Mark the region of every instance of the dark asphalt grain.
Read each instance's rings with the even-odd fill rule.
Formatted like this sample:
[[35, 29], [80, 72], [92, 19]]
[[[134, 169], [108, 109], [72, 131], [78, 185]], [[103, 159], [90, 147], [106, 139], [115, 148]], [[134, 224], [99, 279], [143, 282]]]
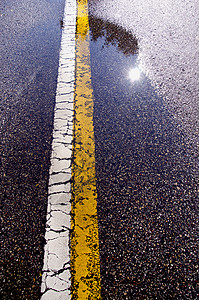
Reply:
[[[143, 73], [139, 82], [131, 83], [127, 77], [129, 68], [136, 65], [139, 51], [139, 39], [110, 22], [105, 23], [100, 19], [91, 19], [91, 56], [92, 78], [95, 99], [94, 108], [94, 118], [96, 149], [96, 167], [98, 198], [102, 294], [103, 299], [197, 299], [198, 295], [198, 180], [196, 167], [198, 159], [183, 130], [170, 113], [164, 100], [158, 96], [149, 79]], [[47, 197], [48, 173], [50, 158], [54, 102], [61, 32], [60, 21], [63, 14], [64, 0], [26, 0], [4, 0], [0, 5], [1, 12], [2, 34], [0, 80], [1, 97], [0, 102], [0, 157], [1, 237], [0, 262], [1, 267], [0, 282], [0, 294], [2, 299], [38, 299], [40, 294], [41, 272], [43, 261], [43, 251]]]
[[50, 159], [54, 105], [61, 33], [60, 20], [63, 16], [64, 0], [56, 1], [36, 1], [11, 0], [1, 2], [1, 57], [0, 80], [1, 84], [0, 115], [0, 176], [1, 218], [1, 236], [0, 259], [1, 270], [0, 279], [0, 291], [1, 299], [39, 299], [42, 267], [47, 199], [48, 177]]
[[[128, 70], [137, 65], [139, 41], [130, 34], [120, 27], [112, 24], [113, 37], [111, 37], [109, 22], [104, 22], [91, 16], [90, 20], [91, 36], [91, 59], [92, 81], [94, 92], [94, 127], [96, 151], [96, 166], [100, 247], [102, 294], [102, 299], [197, 299], [198, 283], [198, 178], [194, 170], [195, 158], [182, 130], [168, 110], [164, 100], [158, 96], [149, 79], [142, 73], [139, 81], [132, 83], [128, 78]], [[124, 43], [128, 36], [132, 43], [131, 49], [135, 49], [135, 54], [129, 53], [119, 46], [122, 39]]]

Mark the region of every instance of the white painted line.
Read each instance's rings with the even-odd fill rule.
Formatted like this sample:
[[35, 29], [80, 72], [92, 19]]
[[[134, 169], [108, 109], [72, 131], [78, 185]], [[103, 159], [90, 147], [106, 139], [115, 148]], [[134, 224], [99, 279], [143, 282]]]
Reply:
[[64, 26], [62, 35], [57, 86], [56, 99], [54, 118], [54, 124], [52, 148], [51, 161], [48, 196], [48, 205], [45, 237], [46, 241], [44, 252], [44, 260], [41, 290], [42, 295], [41, 300], [62, 300], [71, 299], [70, 289], [71, 285], [70, 262], [70, 249], [69, 245], [71, 222], [70, 216], [71, 208], [71, 186], [70, 182], [71, 178], [72, 139], [73, 123], [73, 106], [75, 71], [75, 42], [76, 20], [76, 0], [66, 0], [64, 14]]

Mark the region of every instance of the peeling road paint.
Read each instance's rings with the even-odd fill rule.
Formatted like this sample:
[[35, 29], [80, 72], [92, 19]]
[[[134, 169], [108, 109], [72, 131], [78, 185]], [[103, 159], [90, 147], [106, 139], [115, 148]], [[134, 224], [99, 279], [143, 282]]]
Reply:
[[87, 0], [82, 1], [78, 1], [77, 27], [76, 44], [76, 80], [74, 106], [74, 134], [73, 153], [72, 176], [72, 190], [71, 227], [72, 231], [71, 238], [71, 263], [72, 285], [72, 299], [101, 299], [100, 294], [100, 271], [99, 248], [98, 230], [97, 209], [97, 197], [95, 173], [95, 150], [93, 120], [93, 93], [91, 83], [90, 54], [89, 41], [89, 33], [88, 10]]
[[149, 0], [132, 1], [98, 0], [11, 0], [3, 1], [2, 28], [3, 44], [0, 51], [3, 59], [0, 70], [0, 86], [4, 87], [0, 103], [0, 189], [2, 232], [0, 288], [0, 300], [37, 299], [41, 296], [42, 300], [71, 299], [198, 299], [198, 203], [199, 197], [198, 164], [198, 134], [199, 130], [198, 79], [198, 11], [194, 0], [171, 1]]
[[52, 149], [48, 196], [48, 205], [45, 240], [46, 240], [43, 271], [41, 291], [42, 295], [41, 299], [70, 299], [70, 260], [69, 245], [71, 222], [70, 211], [71, 213], [71, 169], [72, 147], [73, 111], [74, 85], [75, 59], [75, 41], [76, 19], [76, 1], [70, 0], [66, 0], [65, 8], [59, 65], [54, 120], [54, 125]]
[[[66, 1], [61, 48], [54, 121], [54, 127], [48, 197], [48, 207], [45, 238], [46, 240], [44, 262], [41, 291], [43, 295], [40, 299], [101, 299], [99, 246], [97, 212], [97, 197], [95, 173], [95, 153], [93, 119], [93, 94], [91, 84], [88, 9], [87, 1], [78, 1], [77, 24], [76, 23], [76, 1]], [[75, 40], [75, 28], [77, 32]], [[73, 73], [76, 66], [76, 74]], [[74, 102], [74, 114], [73, 111], [73, 100]]]

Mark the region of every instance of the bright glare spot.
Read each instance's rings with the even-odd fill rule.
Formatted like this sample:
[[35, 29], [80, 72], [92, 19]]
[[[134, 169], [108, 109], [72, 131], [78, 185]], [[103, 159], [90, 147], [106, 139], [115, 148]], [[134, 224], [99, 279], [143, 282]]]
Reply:
[[141, 72], [140, 72], [139, 68], [134, 68], [130, 70], [129, 73], [129, 79], [133, 82], [137, 80], [139, 80]]

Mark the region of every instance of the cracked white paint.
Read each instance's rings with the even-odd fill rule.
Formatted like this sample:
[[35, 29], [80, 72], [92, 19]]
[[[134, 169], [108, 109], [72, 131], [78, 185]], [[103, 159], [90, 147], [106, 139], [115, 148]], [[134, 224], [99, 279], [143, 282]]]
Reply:
[[70, 202], [71, 198], [70, 193], [65, 194], [63, 193], [59, 193], [61, 194], [56, 194], [50, 195], [48, 199], [51, 204], [56, 204], [65, 205], [63, 204], [68, 203], [69, 206], [70, 204]]
[[50, 217], [47, 222], [47, 228], [49, 225], [50, 230], [59, 232], [58, 231], [70, 229], [70, 215], [67, 215], [62, 209], [64, 210], [64, 208], [60, 207], [60, 210], [54, 211], [51, 212]]
[[71, 160], [69, 159], [61, 159], [61, 160], [58, 158], [52, 158], [51, 161], [50, 176], [52, 173], [65, 172], [63, 171], [68, 171], [71, 166]]
[[64, 159], [65, 158], [71, 157], [72, 153], [72, 149], [69, 149], [69, 145], [66, 145], [62, 143], [63, 144], [58, 143], [57, 144], [55, 140], [53, 147], [52, 145], [53, 152], [53, 156], [56, 158]]
[[73, 110], [73, 103], [71, 103], [61, 102], [60, 104], [60, 102], [56, 104], [55, 109], [55, 110], [59, 110], [57, 109], [62, 110], [67, 110], [65, 109], [69, 110]]
[[[60, 119], [65, 120], [71, 113], [71, 111], [69, 110], [64, 110], [66, 111], [60, 110], [56, 110], [55, 112], [55, 116], [56, 120]], [[72, 132], [72, 127], [71, 130]]]
[[70, 183], [66, 183], [68, 184], [61, 184], [50, 186], [49, 187], [48, 191], [50, 196], [52, 194], [63, 193], [70, 193]]
[[44, 295], [43, 293], [42, 300], [51, 300], [49, 299], [53, 300], [55, 299], [64, 300], [72, 298], [70, 296], [70, 292], [66, 290], [67, 291], [62, 291], [62, 292], [60, 291], [58, 292], [51, 289], [49, 291], [48, 289]]
[[[63, 127], [61, 127], [61, 130], [54, 132], [54, 139], [56, 139], [56, 142], [61, 142], [61, 143], [65, 142], [66, 143], [70, 143], [71, 138], [72, 137], [67, 134], [67, 130], [63, 129], [67, 127], [63, 123]], [[64, 120], [60, 120], [60, 124], [62, 121]], [[56, 129], [56, 124], [54, 124], [54, 125]], [[63, 130], [63, 133], [62, 131]]]
[[51, 175], [49, 181], [49, 185], [57, 184], [59, 183], [63, 183], [69, 181], [70, 181], [71, 177], [71, 173], [61, 172], [60, 173], [56, 173]]
[[48, 204], [46, 220], [46, 232], [45, 236], [46, 242], [45, 248], [41, 290], [42, 295], [40, 299], [44, 300], [71, 299], [70, 290], [71, 281], [70, 280], [70, 249], [69, 245], [70, 241], [70, 236], [71, 218], [70, 214], [71, 208], [71, 186], [70, 182], [71, 178], [72, 135], [73, 131], [73, 108], [74, 86], [75, 62], [75, 41], [76, 19], [76, 0], [66, 0], [64, 16], [64, 26], [62, 36], [59, 65], [57, 87], [54, 120], [54, 125], [52, 149], [48, 195]]

